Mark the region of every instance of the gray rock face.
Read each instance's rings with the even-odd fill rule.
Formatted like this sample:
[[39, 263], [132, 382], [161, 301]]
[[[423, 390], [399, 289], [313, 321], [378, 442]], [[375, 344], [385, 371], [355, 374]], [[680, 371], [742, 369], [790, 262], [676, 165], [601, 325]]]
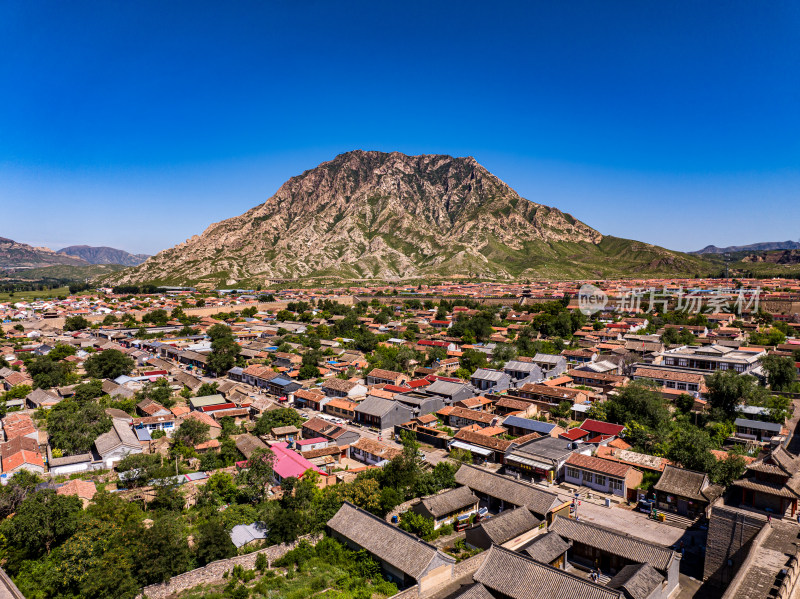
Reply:
[[142, 266], [114, 275], [114, 283], [155, 282], [239, 281], [260, 277], [338, 276], [355, 279], [367, 278], [398, 279], [427, 276], [483, 275], [502, 278], [514, 276], [503, 257], [536, 253], [537, 245], [558, 242], [600, 243], [603, 238], [597, 231], [561, 211], [526, 200], [471, 158], [458, 158], [442, 155], [409, 156], [396, 152], [358, 151], [348, 152], [288, 180], [269, 200], [241, 215], [212, 225], [202, 234], [148, 259]]

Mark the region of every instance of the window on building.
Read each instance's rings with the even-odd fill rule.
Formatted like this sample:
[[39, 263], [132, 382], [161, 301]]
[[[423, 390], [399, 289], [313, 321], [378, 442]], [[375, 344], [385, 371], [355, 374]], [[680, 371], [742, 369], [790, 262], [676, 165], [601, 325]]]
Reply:
[[610, 485], [610, 487], [615, 490], [622, 490], [624, 485], [623, 480], [612, 478], [609, 479]]
[[688, 365], [688, 359], [684, 358], [682, 358], [678, 360], [678, 365], [682, 367], [687, 367]]
[[595, 484], [602, 486], [606, 486], [606, 476], [599, 474], [595, 473], [594, 476], [594, 480]]
[[575, 468], [569, 467], [566, 468], [566, 473], [568, 477], [575, 479], [579, 479], [581, 476], [581, 474], [579, 470]]

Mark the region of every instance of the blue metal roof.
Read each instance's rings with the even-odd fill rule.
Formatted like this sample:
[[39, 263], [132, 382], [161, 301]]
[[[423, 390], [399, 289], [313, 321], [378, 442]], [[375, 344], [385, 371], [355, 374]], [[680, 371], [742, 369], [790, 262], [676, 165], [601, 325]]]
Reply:
[[528, 419], [515, 416], [510, 416], [504, 421], [503, 425], [511, 426], [545, 434], [549, 434], [556, 425], [552, 423]]

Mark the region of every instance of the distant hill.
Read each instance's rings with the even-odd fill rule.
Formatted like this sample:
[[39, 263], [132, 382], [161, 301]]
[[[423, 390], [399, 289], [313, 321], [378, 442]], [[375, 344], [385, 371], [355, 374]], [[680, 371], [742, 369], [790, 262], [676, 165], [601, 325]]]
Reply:
[[116, 264], [90, 264], [84, 263], [80, 265], [55, 265], [43, 267], [4, 271], [0, 268], [0, 278], [4, 277], [19, 281], [89, 281], [112, 274], [127, 267]]
[[18, 269], [41, 268], [55, 265], [86, 266], [89, 262], [79, 257], [56, 253], [47, 247], [36, 247], [6, 238], [0, 237], [0, 269]]
[[77, 245], [60, 249], [57, 253], [81, 258], [90, 264], [117, 264], [125, 266], [136, 266], [144, 262], [150, 256], [145, 254], [132, 254], [123, 250], [103, 246], [101, 247], [95, 247], [84, 245]]
[[635, 241], [605, 236], [567, 213], [523, 198], [471, 157], [456, 158], [444, 155], [409, 155], [360, 150], [348, 152], [288, 180], [270, 199], [242, 215], [212, 225], [202, 234], [148, 259], [144, 264], [112, 275], [108, 281], [115, 283], [195, 284], [203, 287], [238, 284], [255, 284], [270, 278], [293, 278], [329, 280], [375, 280], [440, 279], [478, 277], [490, 280], [511, 280], [521, 278], [574, 278], [656, 274], [691, 275], [707, 272], [710, 265], [705, 259]]
[[718, 247], [710, 244], [703, 249], [689, 253], [700, 255], [705, 254], [720, 254], [738, 252], [785, 250], [789, 250], [800, 249], [800, 242], [790, 241], [782, 242], [765, 242], [739, 246]]

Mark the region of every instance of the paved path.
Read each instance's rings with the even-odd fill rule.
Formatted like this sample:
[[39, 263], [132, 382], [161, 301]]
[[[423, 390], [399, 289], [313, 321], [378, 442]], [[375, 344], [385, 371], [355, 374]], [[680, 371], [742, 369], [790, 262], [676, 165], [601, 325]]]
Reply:
[[[611, 528], [663, 546], [670, 546], [678, 542], [687, 535], [687, 531], [649, 519], [646, 514], [617, 506], [605, 507], [586, 501], [581, 501], [577, 515], [583, 520]], [[571, 501], [571, 496], [561, 492], [558, 497], [564, 501]]]

